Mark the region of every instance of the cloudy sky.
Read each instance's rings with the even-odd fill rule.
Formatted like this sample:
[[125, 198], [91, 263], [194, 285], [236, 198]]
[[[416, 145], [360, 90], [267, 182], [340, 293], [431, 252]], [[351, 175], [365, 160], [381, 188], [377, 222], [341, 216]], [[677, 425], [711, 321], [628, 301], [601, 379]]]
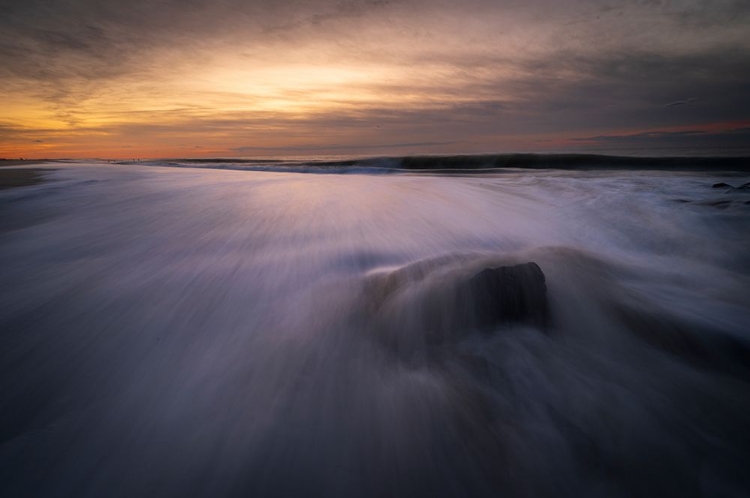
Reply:
[[693, 149], [729, 151], [750, 145], [750, 0], [460, 0], [0, 0], [0, 157], [164, 157], [318, 155], [398, 155], [402, 154], [590, 150], [676, 151]]

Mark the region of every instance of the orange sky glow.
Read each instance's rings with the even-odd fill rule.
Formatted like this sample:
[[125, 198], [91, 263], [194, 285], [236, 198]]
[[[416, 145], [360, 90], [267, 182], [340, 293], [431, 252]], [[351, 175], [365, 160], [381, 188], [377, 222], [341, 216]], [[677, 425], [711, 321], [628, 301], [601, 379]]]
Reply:
[[32, 16], [20, 2], [7, 18], [0, 54], [0, 157], [58, 158], [65, 157], [133, 158], [322, 155], [375, 155], [541, 151], [643, 147], [735, 147], [747, 143], [748, 114], [750, 41], [747, 30], [748, 10], [728, 1], [725, 16], [713, 19], [682, 2], [540, 2], [531, 7], [522, 2], [476, 1], [462, 7], [449, 2], [317, 2], [281, 7], [260, 1], [241, 8], [201, 3], [194, 13], [169, 2], [152, 6], [136, 1], [135, 15], [126, 10], [50, 8], [46, 17]]

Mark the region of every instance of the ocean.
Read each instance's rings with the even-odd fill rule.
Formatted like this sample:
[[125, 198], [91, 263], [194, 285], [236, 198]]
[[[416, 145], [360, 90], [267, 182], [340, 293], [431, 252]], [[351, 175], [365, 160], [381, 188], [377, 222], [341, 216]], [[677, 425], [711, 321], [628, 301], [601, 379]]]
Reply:
[[327, 160], [184, 160], [125, 163], [71, 161], [42, 164], [44, 181], [0, 192], [0, 496], [175, 496], [433, 496], [579, 497], [652, 496], [748, 496], [750, 486], [750, 162], [741, 158], [645, 158], [508, 155]]

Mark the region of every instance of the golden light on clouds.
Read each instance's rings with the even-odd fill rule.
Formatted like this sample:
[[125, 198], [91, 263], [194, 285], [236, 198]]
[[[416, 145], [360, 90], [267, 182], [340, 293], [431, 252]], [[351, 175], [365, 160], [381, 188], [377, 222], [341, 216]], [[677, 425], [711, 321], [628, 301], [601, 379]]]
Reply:
[[622, 7], [585, 0], [571, 3], [472, 0], [464, 6], [449, 2], [333, 2], [317, 0], [309, 4], [256, 2], [240, 5], [197, 1], [191, 8], [161, 8], [139, 0], [127, 8], [107, 4], [86, 10], [50, 4], [50, 18], [44, 22], [20, 3], [7, 19], [0, 54], [0, 156], [60, 156], [149, 157], [208, 155], [279, 155], [295, 152], [356, 154], [482, 152], [572, 147], [585, 143], [612, 146], [611, 140], [577, 141], [623, 130], [675, 130], [747, 119], [750, 83], [750, 41], [742, 20], [750, 20], [747, 10], [728, 6], [705, 16], [697, 7], [640, 3]]

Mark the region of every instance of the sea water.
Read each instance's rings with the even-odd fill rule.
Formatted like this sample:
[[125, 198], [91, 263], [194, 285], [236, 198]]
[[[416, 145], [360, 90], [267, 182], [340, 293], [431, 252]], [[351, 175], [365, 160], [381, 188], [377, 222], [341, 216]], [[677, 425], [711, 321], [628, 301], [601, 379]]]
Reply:
[[[304, 174], [269, 164], [254, 165], [253, 171], [217, 170], [217, 163], [179, 164], [184, 168], [80, 162], [50, 164], [45, 183], [0, 192], [0, 496], [745, 496], [750, 490], [750, 193], [711, 186], [722, 181], [736, 187], [750, 181], [747, 172], [507, 169], [461, 174], [409, 173], [378, 163], [359, 170], [340, 165], [324, 174]], [[548, 324], [505, 323], [479, 329], [468, 319], [471, 312], [438, 300], [441, 292], [482, 269], [535, 262], [545, 274], [549, 312]], [[432, 314], [450, 317], [451, 333], [434, 340]], [[396, 291], [382, 291], [393, 276], [399, 277]]]

